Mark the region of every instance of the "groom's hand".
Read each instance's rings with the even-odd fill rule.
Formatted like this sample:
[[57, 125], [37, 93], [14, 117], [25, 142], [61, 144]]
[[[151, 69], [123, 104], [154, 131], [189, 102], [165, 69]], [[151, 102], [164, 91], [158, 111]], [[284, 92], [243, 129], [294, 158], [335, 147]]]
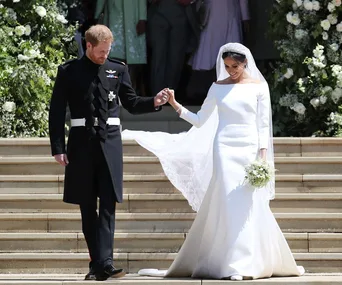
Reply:
[[168, 102], [169, 99], [168, 88], [165, 88], [159, 92], [154, 98], [154, 106], [157, 107], [163, 105]]

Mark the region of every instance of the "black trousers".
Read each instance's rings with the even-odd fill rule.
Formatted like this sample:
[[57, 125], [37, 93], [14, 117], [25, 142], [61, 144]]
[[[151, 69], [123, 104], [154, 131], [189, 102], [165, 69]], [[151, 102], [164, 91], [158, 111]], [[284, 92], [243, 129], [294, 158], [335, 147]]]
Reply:
[[[93, 187], [93, 191], [91, 199], [89, 202], [81, 204], [80, 208], [82, 219], [82, 229], [88, 248], [91, 261], [89, 267], [99, 271], [104, 268], [104, 267], [113, 263], [113, 250], [115, 223], [115, 215], [116, 203], [114, 191], [108, 167], [99, 141], [93, 140], [91, 143], [92, 145], [90, 153], [84, 155], [90, 155], [92, 163]], [[99, 197], [99, 209], [97, 213], [97, 197]]]

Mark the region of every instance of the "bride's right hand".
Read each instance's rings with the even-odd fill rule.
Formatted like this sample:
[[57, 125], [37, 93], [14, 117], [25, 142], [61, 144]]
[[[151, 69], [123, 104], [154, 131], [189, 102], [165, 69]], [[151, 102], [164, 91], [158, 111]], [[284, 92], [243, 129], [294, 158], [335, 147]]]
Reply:
[[168, 103], [172, 105], [176, 103], [174, 91], [173, 89], [168, 89], [167, 92], [169, 96]]

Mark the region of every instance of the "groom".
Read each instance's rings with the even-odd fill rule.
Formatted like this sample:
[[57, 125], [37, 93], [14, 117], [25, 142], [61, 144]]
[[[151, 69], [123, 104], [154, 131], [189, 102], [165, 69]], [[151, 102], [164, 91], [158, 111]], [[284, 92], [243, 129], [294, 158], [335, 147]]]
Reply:
[[[138, 97], [132, 87], [127, 66], [120, 61], [107, 59], [113, 40], [113, 35], [107, 27], [102, 25], [92, 26], [85, 34], [87, 51], [81, 59], [77, 59], [67, 62], [59, 67], [50, 105], [49, 126], [52, 154], [57, 162], [65, 167], [64, 202], [79, 205], [82, 219], [82, 230], [86, 240], [90, 256], [89, 273], [85, 276], [85, 280], [105, 280], [109, 278], [117, 278], [125, 275], [124, 269], [116, 269], [113, 265], [113, 246], [116, 202], [122, 203], [123, 165], [123, 160], [119, 113], [119, 98], [124, 108], [134, 114], [159, 111], [162, 105], [168, 101], [168, 95], [164, 90], [159, 92], [155, 97]], [[65, 143], [65, 134], [64, 130], [66, 109], [69, 105], [71, 116], [71, 128], [66, 149]], [[99, 210], [97, 214], [97, 200], [99, 196]]]

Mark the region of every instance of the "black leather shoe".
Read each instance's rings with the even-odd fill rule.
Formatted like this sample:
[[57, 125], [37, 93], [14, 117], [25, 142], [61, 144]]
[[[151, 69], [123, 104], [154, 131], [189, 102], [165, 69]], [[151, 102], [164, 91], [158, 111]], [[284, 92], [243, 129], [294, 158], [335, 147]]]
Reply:
[[96, 274], [94, 269], [92, 268], [90, 268], [90, 270], [86, 275], [84, 280], [96, 280]]
[[108, 266], [106, 266], [101, 273], [97, 274], [96, 275], [96, 280], [98, 281], [102, 281], [106, 280], [110, 278], [120, 278], [125, 276], [126, 274], [126, 272], [122, 269], [116, 269], [114, 266], [110, 265]]

